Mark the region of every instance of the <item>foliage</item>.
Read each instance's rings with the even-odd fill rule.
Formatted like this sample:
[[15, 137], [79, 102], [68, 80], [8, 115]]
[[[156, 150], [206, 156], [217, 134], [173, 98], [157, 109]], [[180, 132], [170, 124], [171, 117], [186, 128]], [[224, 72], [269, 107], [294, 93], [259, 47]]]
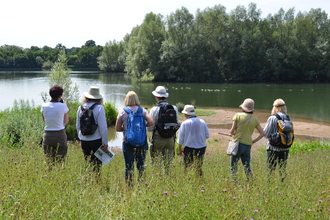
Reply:
[[113, 43], [112, 41], [107, 42], [105, 46], [104, 46], [101, 54], [102, 55], [97, 58], [98, 62], [98, 65], [101, 70], [108, 72], [123, 72], [124, 70], [124, 64], [120, 57], [123, 52], [124, 49], [123, 42], [121, 42], [117, 43], [114, 39]]
[[55, 217], [59, 219], [328, 219], [330, 206], [330, 191], [328, 182], [330, 165], [329, 160], [329, 150], [316, 150], [308, 155], [298, 154], [291, 156], [288, 161], [288, 176], [283, 184], [276, 175], [271, 181], [267, 181], [267, 172], [264, 152], [254, 154], [252, 163], [255, 179], [252, 183], [246, 182], [243, 177], [243, 167], [239, 164], [239, 175], [242, 181], [236, 185], [231, 182], [229, 171], [229, 157], [218, 151], [214, 154], [206, 153], [203, 166], [204, 178], [198, 178], [193, 167], [185, 171], [182, 163], [182, 157], [176, 156], [173, 161], [170, 175], [166, 175], [161, 164], [152, 166], [149, 154], [146, 165], [145, 178], [139, 182], [134, 178], [134, 186], [130, 188], [125, 185], [123, 170], [124, 166], [123, 154], [117, 149], [113, 149], [116, 154], [110, 163], [102, 167], [101, 178], [97, 181], [86, 164], [79, 145], [72, 142], [69, 146], [68, 156], [64, 167], [53, 165], [51, 171], [45, 162], [41, 148], [31, 145], [21, 149], [10, 150], [6, 148], [1, 150], [0, 159], [0, 164], [3, 176], [0, 180], [1, 192], [0, 215], [2, 219], [51, 219]]
[[330, 31], [329, 33], [330, 23], [327, 13], [319, 8], [312, 9], [308, 12], [295, 12], [295, 8], [290, 8], [285, 12], [281, 7], [277, 12], [261, 19], [261, 11], [255, 3], [250, 3], [247, 7], [240, 5], [228, 13], [225, 7], [220, 4], [197, 11], [195, 16], [189, 12], [187, 8], [181, 7], [165, 17], [159, 14], [148, 13], [141, 24], [136, 26], [125, 36], [121, 42], [110, 41], [103, 47], [97, 46], [93, 40], [89, 40], [80, 48], [67, 48], [59, 43], [54, 49], [47, 46], [40, 48], [33, 46], [28, 50], [14, 45], [5, 45], [0, 47], [0, 68], [40, 68], [40, 62], [55, 62], [60, 51], [64, 49], [68, 55], [68, 65], [76, 67], [91, 68], [99, 68], [104, 71], [110, 72], [117, 71], [126, 71], [128, 75], [142, 81], [169, 81], [222, 83], [229, 82], [281, 82], [285, 83], [308, 82], [329, 82], [330, 78]]
[[53, 66], [49, 75], [49, 86], [51, 87], [55, 85], [61, 85], [64, 91], [63, 94], [63, 99], [67, 102], [77, 101], [79, 98], [79, 92], [77, 84], [72, 85], [72, 81], [70, 77], [70, 70], [67, 65], [67, 58], [64, 51], [63, 51], [59, 53], [58, 59]]
[[42, 69], [51, 69], [54, 64], [54, 63], [48, 60], [49, 61], [44, 62], [42, 65]]
[[208, 110], [195, 108], [195, 112], [196, 116], [211, 116], [215, 114], [215, 112], [211, 110]]
[[302, 143], [298, 142], [294, 142], [290, 149], [290, 154], [301, 154], [312, 153], [317, 150], [321, 149], [322, 150], [330, 150], [330, 146], [329, 142], [319, 141], [314, 141], [310, 142], [304, 142]]
[[12, 109], [6, 109], [0, 113], [1, 124], [0, 133], [0, 144], [1, 148], [5, 147], [12, 148], [23, 147], [27, 145], [32, 146], [37, 146], [41, 143], [44, 125], [40, 111], [40, 107], [34, 107], [34, 102], [31, 103], [28, 101], [21, 100], [17, 101], [15, 100]]
[[182, 112], [184, 108], [185, 104], [181, 102], [177, 103], [174, 105], [177, 107], [178, 111], [178, 112]]
[[[44, 124], [40, 110], [40, 107], [34, 107], [34, 103], [30, 104], [30, 102], [22, 100], [18, 101], [14, 101], [13, 108], [0, 111], [0, 118], [2, 125], [0, 128], [0, 149], [4, 147], [13, 148], [18, 148], [26, 146], [27, 144], [38, 145], [41, 143], [45, 124]], [[68, 140], [78, 140], [78, 135], [76, 129], [76, 120], [78, 107], [82, 104], [76, 101], [67, 103], [69, 110], [68, 114], [69, 118], [69, 121], [65, 128], [67, 134]], [[108, 126], [114, 125], [118, 112], [118, 111], [114, 104], [115, 103], [107, 102], [104, 105]]]
[[108, 126], [116, 124], [115, 123], [117, 118], [118, 112], [118, 110], [114, 103], [110, 102], [107, 102], [103, 104], [105, 111], [106, 118], [107, 120], [107, 124]]
[[65, 128], [68, 140], [77, 140], [78, 138], [78, 136], [76, 128], [76, 120], [78, 107], [82, 104], [77, 101], [73, 102], [66, 103], [69, 109], [68, 113], [69, 119], [69, 121]]

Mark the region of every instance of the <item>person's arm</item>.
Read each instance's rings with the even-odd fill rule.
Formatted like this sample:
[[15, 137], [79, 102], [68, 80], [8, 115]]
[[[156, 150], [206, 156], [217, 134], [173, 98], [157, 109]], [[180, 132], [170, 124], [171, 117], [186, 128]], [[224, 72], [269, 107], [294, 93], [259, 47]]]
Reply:
[[258, 141], [263, 137], [265, 136], [264, 130], [263, 129], [260, 124], [259, 124], [256, 129], [258, 130], [259, 134], [259, 136], [255, 139], [252, 141], [252, 144], [256, 143]]
[[146, 127], [149, 127], [154, 125], [154, 121], [152, 117], [149, 113], [146, 113], [145, 116], [145, 118], [147, 122]]
[[108, 142], [108, 129], [106, 117], [104, 107], [101, 105], [97, 105], [98, 109], [95, 109], [95, 110], [100, 112], [98, 112], [97, 121], [98, 127], [102, 140], [102, 144], [103, 146], [107, 146]]
[[235, 121], [233, 121], [232, 126], [230, 130], [230, 134], [233, 135], [236, 133], [237, 126], [237, 122]]
[[67, 111], [64, 115], [64, 124], [67, 124], [69, 121], [68, 113]]
[[115, 128], [117, 132], [123, 132], [123, 122], [121, 120], [117, 119], [116, 121]]
[[156, 111], [157, 107], [153, 107], [150, 111], [149, 115], [150, 115], [153, 120], [153, 125], [147, 126], [147, 131], [149, 132], [153, 132], [155, 126], [155, 122], [157, 118], [156, 113]]
[[182, 145], [180, 144], [178, 145], [179, 155], [184, 156], [183, 149], [182, 150]]

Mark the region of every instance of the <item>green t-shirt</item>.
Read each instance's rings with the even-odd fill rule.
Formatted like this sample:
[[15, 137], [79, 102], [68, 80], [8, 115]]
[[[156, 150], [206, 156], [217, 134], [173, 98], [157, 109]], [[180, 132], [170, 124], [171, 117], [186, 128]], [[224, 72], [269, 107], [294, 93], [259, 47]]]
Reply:
[[[254, 116], [248, 113], [243, 113], [236, 113], [233, 118], [233, 121], [236, 121], [236, 124], [238, 127], [235, 134], [233, 138], [234, 141], [238, 140], [240, 138], [240, 142], [241, 143], [247, 145], [252, 145], [252, 135], [254, 131], [254, 130], [260, 123], [258, 119]], [[242, 125], [240, 126], [239, 125], [249, 118], [251, 115], [252, 117]], [[242, 133], [244, 132], [243, 136], [241, 138], [240, 137]]]

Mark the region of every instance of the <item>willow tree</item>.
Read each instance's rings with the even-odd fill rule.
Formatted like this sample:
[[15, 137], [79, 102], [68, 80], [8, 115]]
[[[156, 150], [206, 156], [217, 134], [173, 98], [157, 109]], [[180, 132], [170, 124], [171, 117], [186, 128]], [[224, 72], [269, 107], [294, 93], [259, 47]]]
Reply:
[[157, 15], [151, 12], [145, 16], [143, 23], [139, 26], [135, 27], [132, 31], [130, 35], [129, 40], [126, 46], [126, 51], [127, 55], [126, 60], [126, 71], [131, 75], [139, 79], [143, 77], [146, 78], [153, 79], [154, 76], [160, 73], [159, 61], [160, 57], [160, 50], [162, 43], [165, 38], [165, 34], [164, 25], [160, 14]]
[[[68, 102], [71, 102], [78, 101], [79, 97], [79, 90], [77, 84], [73, 84], [73, 83], [71, 79], [70, 74], [71, 69], [67, 67], [67, 57], [64, 50], [62, 50], [58, 55], [58, 59], [54, 64], [49, 75], [49, 81], [48, 83], [50, 87], [54, 86], [55, 85], [60, 85], [63, 89], [64, 90], [63, 95], [63, 99]], [[48, 92], [44, 92], [41, 94], [44, 101], [44, 103], [47, 99], [47, 96]]]

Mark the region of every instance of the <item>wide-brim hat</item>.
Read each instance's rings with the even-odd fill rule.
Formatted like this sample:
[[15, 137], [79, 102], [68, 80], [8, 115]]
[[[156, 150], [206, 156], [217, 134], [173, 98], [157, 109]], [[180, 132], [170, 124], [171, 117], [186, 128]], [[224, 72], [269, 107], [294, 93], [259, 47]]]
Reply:
[[253, 112], [255, 110], [254, 107], [254, 100], [253, 100], [249, 98], [245, 99], [243, 103], [238, 107], [240, 107], [246, 112]]
[[100, 93], [99, 87], [94, 86], [90, 86], [89, 90], [88, 92], [84, 92], [84, 96], [87, 98], [92, 99], [99, 99], [103, 98], [103, 95], [101, 94]]
[[157, 86], [157, 88], [151, 93], [156, 97], [163, 97], [167, 98], [169, 95], [166, 91], [165, 87], [163, 86]]
[[190, 115], [195, 115], [194, 106], [192, 105], [186, 105], [185, 104], [184, 109], [182, 112], [183, 114]]

